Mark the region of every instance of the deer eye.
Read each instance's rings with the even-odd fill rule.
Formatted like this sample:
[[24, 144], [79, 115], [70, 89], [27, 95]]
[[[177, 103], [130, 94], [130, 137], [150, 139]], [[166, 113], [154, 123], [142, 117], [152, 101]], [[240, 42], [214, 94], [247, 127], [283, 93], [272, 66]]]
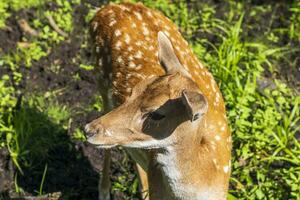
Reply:
[[157, 121], [162, 119], [166, 117], [165, 116], [157, 112], [151, 112], [149, 115], [151, 119]]

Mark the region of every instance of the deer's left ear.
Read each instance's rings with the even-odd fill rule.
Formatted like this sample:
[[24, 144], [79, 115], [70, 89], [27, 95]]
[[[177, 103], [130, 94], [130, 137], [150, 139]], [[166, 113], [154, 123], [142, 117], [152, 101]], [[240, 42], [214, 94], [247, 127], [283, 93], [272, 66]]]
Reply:
[[189, 74], [184, 68], [180, 62], [174, 51], [171, 41], [169, 39], [166, 34], [165, 34], [161, 31], [159, 31], [158, 34], [158, 56], [160, 64], [163, 66], [166, 72], [166, 74], [170, 74], [178, 72], [181, 72], [183, 75], [190, 76]]
[[189, 117], [191, 121], [192, 122], [198, 119], [199, 119], [207, 112], [208, 108], [208, 104], [206, 99], [203, 95], [203, 94], [197, 92], [185, 90], [183, 90], [182, 95], [182, 99], [183, 103], [185, 106], [188, 113]]

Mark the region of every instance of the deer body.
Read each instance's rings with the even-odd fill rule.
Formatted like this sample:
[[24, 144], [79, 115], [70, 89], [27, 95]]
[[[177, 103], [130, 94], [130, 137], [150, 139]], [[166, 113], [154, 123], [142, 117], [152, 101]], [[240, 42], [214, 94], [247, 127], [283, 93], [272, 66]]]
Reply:
[[133, 158], [147, 173], [150, 199], [186, 199], [213, 200], [226, 199], [230, 169], [231, 136], [227, 124], [223, 99], [218, 87], [210, 73], [198, 60], [174, 24], [160, 13], [152, 10], [140, 4], [133, 4], [126, 3], [108, 5], [99, 10], [92, 21], [91, 26], [92, 37], [94, 40], [100, 79], [101, 90], [107, 114], [93, 121], [86, 126], [86, 131], [92, 135], [87, 141], [102, 148], [109, 148], [120, 145], [126, 147]]

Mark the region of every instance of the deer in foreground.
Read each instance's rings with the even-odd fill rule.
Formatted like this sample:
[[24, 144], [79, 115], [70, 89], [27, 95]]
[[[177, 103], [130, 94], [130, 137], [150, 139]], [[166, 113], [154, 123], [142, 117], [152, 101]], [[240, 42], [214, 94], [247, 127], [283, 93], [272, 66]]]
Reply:
[[231, 137], [226, 118], [223, 99], [217, 85], [212, 76], [208, 71], [198, 60], [174, 24], [159, 12], [150, 9], [140, 4], [121, 3], [123, 4], [111, 4], [103, 7], [97, 12], [91, 23], [91, 32], [97, 58], [97, 65], [100, 87], [106, 114], [86, 125], [85, 129], [88, 135], [88, 142], [100, 148], [106, 148], [104, 168], [99, 186], [99, 199], [109, 199], [109, 148], [120, 146], [124, 147], [137, 164], [139, 175], [142, 185], [142, 190], [148, 190], [149, 196], [145, 197], [154, 200], [175, 199], [222, 200], [226, 199], [230, 172]]

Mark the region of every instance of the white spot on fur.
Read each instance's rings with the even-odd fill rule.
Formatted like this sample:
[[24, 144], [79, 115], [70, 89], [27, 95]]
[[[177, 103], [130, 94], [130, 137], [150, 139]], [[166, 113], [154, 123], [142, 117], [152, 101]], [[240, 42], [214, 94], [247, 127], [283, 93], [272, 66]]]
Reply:
[[143, 53], [141, 51], [137, 51], [137, 53], [133, 56], [138, 59], [142, 58]]
[[141, 46], [142, 44], [142, 42], [141, 41], [137, 41], [135, 44], [138, 46]]
[[232, 139], [230, 135], [227, 139], [227, 142], [230, 143], [232, 142]]
[[134, 76], [141, 79], [145, 79], [146, 78], [143, 74], [139, 73], [135, 73]]
[[200, 69], [203, 69], [203, 66], [202, 65], [198, 65], [199, 70]]
[[223, 166], [223, 169], [224, 173], [228, 173], [229, 171], [229, 166], [225, 165], [227, 166]]
[[109, 11], [106, 12], [109, 14], [114, 14], [114, 12], [111, 8]]
[[216, 166], [217, 164], [217, 160], [215, 159], [213, 159], [213, 162]]
[[112, 20], [109, 24], [110, 28], [111, 27], [117, 23], [115, 20]]
[[142, 65], [140, 63], [138, 66], [137, 64], [136, 70], [140, 70], [142, 67]]
[[155, 49], [154, 48], [151, 44], [148, 49], [151, 51]]
[[221, 131], [225, 131], [226, 127], [224, 126], [222, 126], [221, 129]]
[[131, 61], [130, 63], [129, 61], [129, 68], [135, 68], [136, 67], [135, 63]]
[[131, 25], [132, 28], [136, 28], [137, 27], [136, 23], [133, 22]]
[[214, 93], [216, 93], [216, 89], [214, 84], [212, 84], [212, 89]]
[[96, 38], [96, 42], [101, 46], [102, 46], [104, 42], [100, 35], [97, 35]]
[[149, 35], [149, 31], [147, 27], [143, 26], [143, 33], [145, 36]]
[[122, 42], [121, 41], [117, 41], [115, 46], [117, 50], [121, 50], [120, 49], [122, 45]]
[[127, 80], [133, 76], [131, 75], [133, 74], [129, 73], [127, 75], [126, 73], [126, 78]]
[[216, 150], [216, 143], [213, 141], [210, 142], [211, 145], [210, 145], [213, 150]]
[[127, 33], [125, 36], [125, 43], [128, 44], [129, 44], [131, 39], [129, 35]]
[[219, 102], [220, 100], [220, 94], [218, 93], [216, 93], [216, 101]]
[[131, 10], [127, 7], [123, 5], [119, 5], [122, 10], [125, 11], [129, 11]]
[[98, 22], [95, 22], [93, 26], [93, 31], [95, 32], [98, 27]]
[[215, 138], [215, 140], [220, 141], [221, 139], [222, 138], [218, 135], [216, 135]]
[[123, 62], [123, 60], [121, 56], [118, 56], [117, 61], [118, 63], [122, 64]]
[[121, 32], [118, 28], [115, 32], [115, 36], [117, 36], [117, 37], [121, 35]]
[[134, 12], [134, 15], [140, 20], [142, 20], [142, 17], [140, 13], [136, 12]]
[[128, 49], [129, 52], [133, 50], [133, 47], [131, 46], [129, 46]]
[[152, 13], [149, 11], [147, 11], [147, 15], [150, 17], [153, 17]]
[[169, 37], [170, 37], [170, 33], [168, 31], [164, 31], [165, 34]]
[[121, 77], [122, 74], [119, 72], [117, 72], [116, 75], [117, 78]]

